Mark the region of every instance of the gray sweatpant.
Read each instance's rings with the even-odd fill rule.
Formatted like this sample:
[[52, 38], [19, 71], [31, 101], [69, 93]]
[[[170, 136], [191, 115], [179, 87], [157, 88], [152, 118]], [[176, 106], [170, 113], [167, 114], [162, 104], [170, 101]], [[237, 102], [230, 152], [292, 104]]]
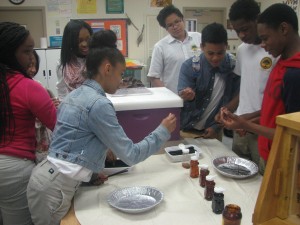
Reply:
[[35, 164], [32, 160], [25, 159], [4, 155], [0, 154], [0, 224], [7, 225], [31, 225], [32, 223], [30, 213], [28, 207], [26, 195], [26, 191], [28, 182], [33, 168], [34, 168]]
[[50, 162], [46, 159], [35, 167], [32, 173], [27, 189], [28, 206], [31, 213], [32, 220], [35, 225], [59, 225], [61, 220], [67, 213], [71, 205], [71, 201], [73, 197], [81, 182], [72, 179], [59, 172], [55, 166]]

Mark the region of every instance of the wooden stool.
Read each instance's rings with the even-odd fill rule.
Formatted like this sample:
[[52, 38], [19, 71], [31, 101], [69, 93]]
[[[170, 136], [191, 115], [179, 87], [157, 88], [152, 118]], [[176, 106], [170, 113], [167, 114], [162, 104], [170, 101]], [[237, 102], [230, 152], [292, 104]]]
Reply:
[[263, 180], [261, 185], [252, 220], [254, 225], [300, 225], [300, 113], [292, 113], [276, 117], [276, 123], [277, 125], [270, 154], [268, 160]]

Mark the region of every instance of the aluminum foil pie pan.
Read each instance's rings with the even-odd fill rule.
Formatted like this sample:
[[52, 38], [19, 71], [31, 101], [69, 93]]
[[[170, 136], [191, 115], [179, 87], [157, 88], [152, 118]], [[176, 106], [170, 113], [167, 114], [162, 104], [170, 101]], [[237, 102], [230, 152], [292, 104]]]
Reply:
[[247, 178], [256, 175], [258, 172], [258, 166], [253, 162], [249, 160], [242, 158], [234, 156], [221, 156], [223, 157], [218, 157], [214, 159], [213, 159], [212, 163], [214, 168], [221, 174], [228, 177], [240, 179]]
[[153, 208], [160, 203], [163, 199], [163, 193], [157, 189], [153, 187], [147, 186], [137, 186], [135, 187], [127, 187], [115, 190], [108, 197], [107, 202], [113, 207], [121, 211], [129, 213], [139, 213], [147, 211]]

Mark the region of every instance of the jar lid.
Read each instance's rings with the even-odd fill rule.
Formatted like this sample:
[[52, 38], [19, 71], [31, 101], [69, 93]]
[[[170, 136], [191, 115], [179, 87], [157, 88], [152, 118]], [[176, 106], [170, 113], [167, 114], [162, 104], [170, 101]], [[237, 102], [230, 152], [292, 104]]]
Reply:
[[226, 190], [224, 188], [220, 187], [215, 187], [214, 190], [215, 193], [222, 193]]
[[207, 169], [208, 169], [208, 165], [206, 164], [202, 164], [198, 166], [200, 167], [198, 168]]
[[191, 160], [198, 161], [198, 157], [194, 155], [192, 157], [191, 155]]
[[209, 176], [206, 176], [206, 180], [209, 181], [213, 181], [215, 176], [211, 175], [207, 175]]

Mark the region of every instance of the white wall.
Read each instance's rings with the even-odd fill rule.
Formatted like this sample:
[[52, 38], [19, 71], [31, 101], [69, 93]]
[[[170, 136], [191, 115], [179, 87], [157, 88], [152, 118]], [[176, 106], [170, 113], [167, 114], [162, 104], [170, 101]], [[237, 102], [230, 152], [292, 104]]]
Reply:
[[[47, 10], [47, 0], [26, 0], [23, 4], [19, 6], [15, 6], [7, 1], [0, 1], [0, 8], [5, 7], [25, 7], [40, 6], [45, 7], [46, 11], [47, 37], [55, 35], [55, 27], [56, 29], [55, 21], [59, 20], [62, 34], [65, 25], [70, 19], [79, 18], [91, 19], [96, 18], [125, 18], [125, 14], [106, 14], [105, 11], [106, 8], [105, 4], [105, 0], [97, 0], [97, 14], [77, 14], [77, 8], [76, 0], [72, 0], [72, 7], [71, 17], [60, 18], [54, 17], [56, 18], [51, 17]], [[146, 24], [146, 15], [157, 15], [160, 9], [161, 8], [150, 8], [149, 5], [150, 0], [124, 0], [124, 10], [129, 16], [135, 25], [140, 29], [142, 28], [143, 24]], [[133, 26], [128, 26], [128, 50], [130, 58], [137, 59], [145, 63], [146, 63], [147, 59], [147, 54], [145, 54], [146, 48], [146, 38], [144, 34], [144, 39], [138, 48], [136, 41], [138, 33]], [[226, 16], [230, 7], [230, 6], [235, 0], [173, 0], [173, 4], [179, 8], [181, 11], [183, 7], [209, 7], [226, 8]], [[283, 2], [280, 0], [263, 0], [262, 3], [262, 10], [274, 3], [279, 2]]]
[[[129, 16], [135, 25], [140, 29], [146, 22], [146, 15], [157, 15], [161, 8], [149, 8], [149, 0], [124, 0], [124, 10]], [[63, 32], [63, 28], [70, 18], [54, 18], [48, 13], [47, 8], [47, 0], [26, 0], [23, 4], [19, 6], [15, 6], [7, 1], [0, 1], [0, 7], [23, 7], [42, 6], [46, 8], [46, 16], [47, 32], [47, 36], [55, 36], [55, 21], [59, 20], [60, 22], [61, 32]], [[146, 38], [144, 35], [144, 39], [138, 48], [136, 41], [138, 33], [133, 26], [128, 26], [128, 47], [129, 57], [132, 58], [141, 60], [142, 62], [146, 62], [145, 55], [145, 42]], [[183, 7], [223, 7], [228, 9], [234, 0], [204, 0], [200, 1], [196, 0], [173, 0], [173, 4], [179, 8], [181, 11]], [[97, 0], [97, 14], [77, 14], [77, 8], [76, 0], [72, 0], [72, 11], [71, 18], [83, 18], [87, 19], [100, 18], [125, 18], [125, 14], [106, 14], [105, 11], [106, 7], [105, 0]]]

